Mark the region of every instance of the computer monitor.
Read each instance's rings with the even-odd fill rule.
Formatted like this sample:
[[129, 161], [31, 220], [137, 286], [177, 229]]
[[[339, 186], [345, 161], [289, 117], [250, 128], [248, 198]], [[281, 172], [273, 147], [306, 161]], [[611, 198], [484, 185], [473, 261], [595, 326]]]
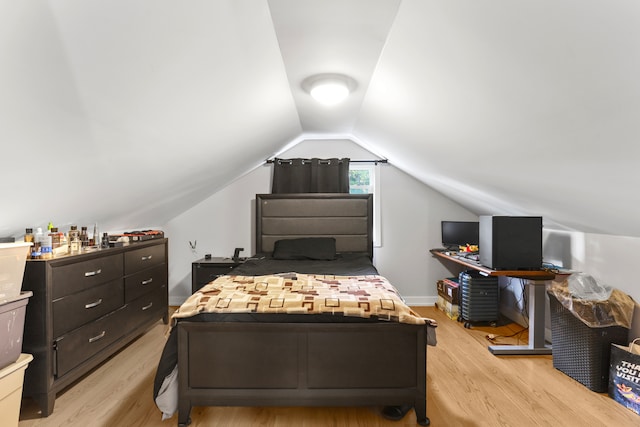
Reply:
[[441, 221], [441, 225], [442, 243], [445, 248], [453, 248], [458, 249], [459, 246], [472, 245], [479, 245], [479, 222], [465, 221]]
[[543, 222], [542, 217], [508, 216], [497, 216], [483, 215], [479, 217], [480, 228], [479, 261], [484, 266], [496, 270], [539, 270], [542, 265], [542, 236]]

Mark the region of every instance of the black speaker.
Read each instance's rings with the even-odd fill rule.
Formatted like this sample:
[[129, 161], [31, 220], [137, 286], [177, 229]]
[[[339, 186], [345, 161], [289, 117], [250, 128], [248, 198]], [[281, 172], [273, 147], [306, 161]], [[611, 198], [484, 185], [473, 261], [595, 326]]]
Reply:
[[479, 216], [479, 263], [487, 267], [496, 270], [539, 270], [542, 265], [542, 217], [506, 216]]

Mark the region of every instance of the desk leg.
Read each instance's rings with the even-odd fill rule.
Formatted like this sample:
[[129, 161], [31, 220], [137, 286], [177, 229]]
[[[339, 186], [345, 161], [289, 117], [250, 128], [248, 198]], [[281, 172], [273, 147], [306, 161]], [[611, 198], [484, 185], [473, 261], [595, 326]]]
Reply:
[[552, 354], [552, 349], [550, 345], [545, 344], [545, 323], [546, 285], [545, 281], [528, 280], [527, 284], [529, 299], [529, 338], [528, 345], [493, 345], [488, 347], [493, 355], [547, 355]]

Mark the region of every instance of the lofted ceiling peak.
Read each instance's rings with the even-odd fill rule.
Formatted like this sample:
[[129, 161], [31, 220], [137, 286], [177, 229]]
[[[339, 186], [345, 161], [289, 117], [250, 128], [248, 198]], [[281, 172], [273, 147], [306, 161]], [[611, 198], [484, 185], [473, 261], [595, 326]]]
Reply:
[[[352, 133], [356, 121], [369, 84], [399, 8], [401, 0], [359, 0], [347, 1], [335, 0], [319, 1], [269, 0], [269, 7], [284, 66], [299, 116], [303, 132], [310, 133]], [[341, 74], [349, 77], [355, 81], [355, 89], [346, 101], [338, 105], [328, 107], [314, 101], [304, 87], [304, 80], [319, 74]]]
[[[111, 228], [158, 226], [234, 181], [237, 177], [295, 143], [310, 138], [342, 138], [351, 140], [478, 214], [537, 214], [556, 227], [589, 232], [640, 237], [635, 158], [639, 155], [640, 67], [640, 7], [633, 1], [543, 0], [529, 3], [488, 0], [197, 0], [187, 2], [126, 0], [16, 2], [5, 0], [0, 18], [0, 94], [0, 141], [5, 161], [0, 173], [0, 190], [5, 203], [0, 214], [0, 235], [20, 234], [26, 225], [99, 222]], [[315, 104], [301, 83], [311, 75], [336, 72], [353, 78], [358, 86], [344, 104], [332, 109]]]

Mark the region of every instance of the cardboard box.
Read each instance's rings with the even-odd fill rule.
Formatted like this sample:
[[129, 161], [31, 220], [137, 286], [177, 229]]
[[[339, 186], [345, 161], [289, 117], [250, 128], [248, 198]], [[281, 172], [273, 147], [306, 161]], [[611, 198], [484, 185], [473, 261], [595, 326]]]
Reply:
[[446, 300], [443, 296], [439, 295], [437, 301], [436, 306], [448, 316], [451, 320], [457, 320], [459, 316], [459, 304], [454, 304]]
[[17, 361], [0, 370], [0, 425], [5, 426], [18, 426], [24, 378], [24, 373], [28, 364], [33, 358], [31, 354], [21, 354]]
[[29, 249], [32, 244], [29, 242], [18, 242], [16, 243], [0, 243], [0, 302], [19, 296], [21, 290], [26, 261]]
[[445, 278], [437, 282], [437, 286], [438, 294], [448, 301], [454, 304], [459, 304], [459, 286], [457, 278]]
[[15, 298], [3, 301], [0, 305], [0, 369], [1, 369], [15, 362], [19, 358], [22, 348], [22, 340], [24, 329], [24, 325], [27, 301], [32, 295], [32, 291], [28, 291]]

